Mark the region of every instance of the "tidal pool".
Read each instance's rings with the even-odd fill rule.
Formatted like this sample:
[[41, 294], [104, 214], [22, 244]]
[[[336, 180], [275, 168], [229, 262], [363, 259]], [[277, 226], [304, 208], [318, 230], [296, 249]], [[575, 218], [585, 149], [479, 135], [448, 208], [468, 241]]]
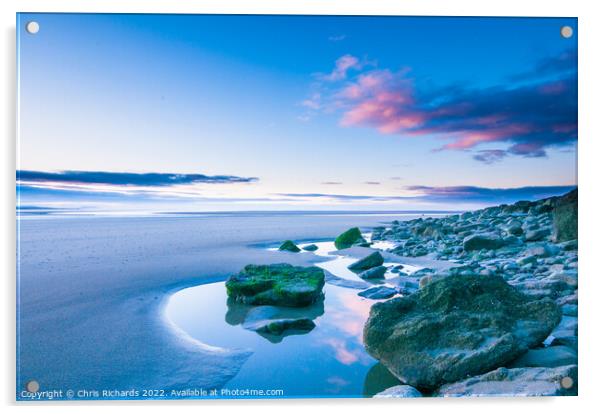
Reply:
[[[357, 397], [370, 396], [400, 382], [365, 351], [362, 338], [363, 326], [375, 301], [358, 296], [360, 290], [334, 285], [327, 283], [324, 288], [324, 299], [306, 308], [260, 307], [275, 313], [272, 318], [310, 318], [316, 326], [308, 331], [288, 331], [283, 335], [262, 334], [245, 328], [258, 310], [255, 306], [240, 304], [228, 299], [224, 281], [185, 289], [173, 294], [166, 305], [166, 318], [185, 334], [208, 346], [222, 348], [251, 350], [252, 354], [235, 377], [227, 383], [225, 389], [283, 390], [285, 397], [318, 397], [322, 396]], [[318, 250], [309, 253], [333, 258], [317, 265], [341, 278], [361, 281], [357, 275], [347, 269], [348, 265], [358, 259], [329, 253], [336, 251], [332, 242], [317, 242]]]

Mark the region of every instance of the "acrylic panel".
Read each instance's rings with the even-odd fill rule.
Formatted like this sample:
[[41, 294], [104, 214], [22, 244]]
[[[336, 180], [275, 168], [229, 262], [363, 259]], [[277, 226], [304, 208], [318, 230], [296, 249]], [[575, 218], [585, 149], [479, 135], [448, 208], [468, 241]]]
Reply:
[[577, 18], [497, 18], [356, 16], [93, 14], [22, 13], [17, 15], [18, 112], [17, 151], [17, 400], [444, 397], [577, 395], [578, 289], [577, 194]]

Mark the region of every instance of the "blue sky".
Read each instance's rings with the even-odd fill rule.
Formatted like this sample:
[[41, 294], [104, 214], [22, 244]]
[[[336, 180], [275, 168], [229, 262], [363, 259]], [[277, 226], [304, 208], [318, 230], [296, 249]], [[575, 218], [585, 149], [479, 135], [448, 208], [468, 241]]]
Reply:
[[[577, 32], [576, 19], [472, 18], [137, 15], [75, 14], [21, 14], [18, 19], [20, 124], [19, 182], [22, 204], [96, 209], [227, 210], [312, 209], [359, 210], [460, 209], [557, 193], [576, 185], [576, 60]], [[30, 19], [40, 23], [40, 32], [31, 36], [23, 28]], [[576, 34], [568, 40], [559, 36], [562, 25], [570, 25]], [[480, 196], [466, 197], [466, 187]]]

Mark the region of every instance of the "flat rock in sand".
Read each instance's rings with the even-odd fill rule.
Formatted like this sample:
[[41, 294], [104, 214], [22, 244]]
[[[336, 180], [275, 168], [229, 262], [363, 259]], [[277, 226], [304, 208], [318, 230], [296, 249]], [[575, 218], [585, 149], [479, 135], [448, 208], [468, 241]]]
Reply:
[[434, 395], [441, 397], [499, 397], [503, 396], [514, 397], [577, 395], [577, 365], [571, 365], [554, 368], [516, 368], [512, 369], [500, 368], [485, 374], [462, 381], [442, 386]]

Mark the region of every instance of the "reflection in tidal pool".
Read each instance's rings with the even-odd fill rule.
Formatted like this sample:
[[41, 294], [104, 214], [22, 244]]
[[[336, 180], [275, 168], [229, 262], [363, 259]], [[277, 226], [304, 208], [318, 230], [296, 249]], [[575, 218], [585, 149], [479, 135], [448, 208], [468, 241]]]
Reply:
[[[363, 396], [363, 390], [380, 392], [392, 381], [399, 383], [389, 375], [384, 382], [382, 376], [366, 377], [376, 361], [365, 352], [362, 342], [362, 329], [373, 301], [356, 296], [358, 291], [326, 284], [324, 301], [309, 307], [292, 309], [282, 308], [282, 317], [307, 317], [314, 321], [316, 328], [306, 333], [298, 332], [289, 333], [280, 338], [267, 338], [242, 326], [252, 306], [236, 304], [228, 301], [224, 284], [220, 282], [182, 290], [171, 297], [166, 309], [167, 318], [193, 338], [208, 345], [226, 348], [251, 349], [253, 353], [236, 376], [225, 386], [229, 388], [283, 389], [285, 396], [309, 396], [332, 395], [358, 397]], [[365, 380], [373, 381], [366, 385]]]
[[[203, 343], [214, 347], [247, 349], [253, 352], [238, 374], [225, 385], [229, 389], [282, 389], [285, 397], [319, 396], [360, 397], [373, 395], [400, 382], [366, 352], [363, 345], [362, 332], [371, 307], [376, 302], [358, 296], [358, 290], [326, 283], [324, 290], [324, 299], [308, 307], [294, 308], [244, 305], [228, 299], [223, 281], [186, 289], [173, 294], [166, 307], [166, 317], [188, 335]], [[358, 259], [330, 254], [334, 249], [333, 242], [317, 242], [318, 249], [313, 254], [333, 258], [317, 265], [341, 278], [359, 280], [358, 276], [347, 269], [348, 265]], [[305, 322], [277, 334], [263, 330], [257, 330], [257, 326], [265, 326], [265, 321], [297, 321], [301, 319]]]

